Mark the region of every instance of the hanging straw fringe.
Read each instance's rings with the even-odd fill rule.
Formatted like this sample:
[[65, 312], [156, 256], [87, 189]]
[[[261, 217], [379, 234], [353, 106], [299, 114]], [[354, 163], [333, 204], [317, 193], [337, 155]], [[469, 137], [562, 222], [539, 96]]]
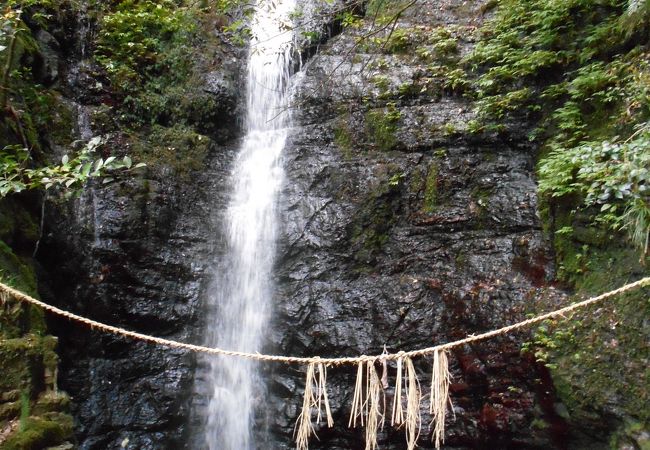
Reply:
[[321, 400], [324, 407], [326, 415], [327, 426], [330, 428], [334, 426], [334, 422], [331, 413], [327, 392], [326, 385], [327, 371], [325, 365], [319, 362], [318, 367], [319, 372], [318, 389], [318, 415], [317, 422], [320, 422], [321, 418]]
[[[327, 424], [330, 428], [334, 425], [326, 389], [326, 367], [321, 363], [312, 362], [308, 365], [307, 370], [302, 409], [297, 421], [296, 438], [297, 450], [308, 450], [308, 443], [310, 435], [315, 433], [314, 427], [312, 423], [312, 407], [317, 408], [317, 424], [321, 419], [322, 407], [324, 407], [326, 416]], [[316, 374], [316, 367], [318, 370], [318, 377]]]
[[[434, 355], [431, 395], [431, 411], [433, 418], [433, 440], [437, 449], [443, 442], [450, 379], [446, 352], [450, 349], [496, 337], [534, 325], [550, 319], [566, 319], [567, 314], [635, 289], [650, 285], [650, 277], [646, 277], [614, 290], [520, 322], [444, 344], [412, 351], [389, 354], [384, 347], [383, 355], [373, 356], [331, 358], [266, 355], [201, 346], [157, 337], [98, 322], [45, 303], [0, 282], [0, 305], [12, 298], [20, 302], [32, 304], [59, 316], [85, 325], [92, 329], [158, 345], [215, 355], [222, 355], [289, 364], [308, 364], [302, 411], [296, 425], [296, 442], [299, 450], [307, 450], [309, 437], [315, 431], [311, 421], [313, 407], [318, 408], [317, 421], [321, 419], [322, 406], [324, 407], [328, 426], [334, 426], [326, 390], [326, 365], [359, 364], [354, 398], [352, 423], [356, 425], [357, 415], [368, 423], [366, 450], [374, 450], [376, 446], [376, 430], [383, 425], [384, 417], [380, 411], [381, 385], [385, 390], [388, 384], [387, 373], [387, 361], [397, 361], [397, 372], [391, 420], [392, 425], [400, 426], [405, 424], [409, 450], [413, 449], [419, 435], [420, 419], [419, 411], [420, 397], [420, 388], [411, 358]], [[383, 365], [382, 378], [378, 379], [374, 364], [378, 359]], [[366, 374], [366, 398], [363, 397], [363, 383], [364, 363]], [[406, 401], [406, 414], [403, 408], [402, 384]]]
[[375, 450], [377, 446], [377, 433], [380, 428], [383, 428], [384, 421], [385, 399], [383, 392], [382, 385], [374, 365], [374, 361], [367, 361], [367, 389], [366, 412], [367, 417], [366, 434], [366, 450]]
[[[405, 431], [408, 450], [413, 450], [419, 437], [421, 421], [419, 408], [421, 397], [420, 387], [412, 360], [408, 356], [403, 356], [397, 360], [397, 372], [391, 422], [392, 426], [398, 426], [405, 425]], [[406, 411], [404, 411], [403, 402], [403, 397], [406, 397]], [[406, 370], [406, 376], [402, 373]], [[402, 386], [403, 385], [404, 393], [402, 393]]]
[[432, 439], [436, 449], [439, 449], [444, 440], [445, 423], [447, 408], [447, 404], [451, 404], [449, 397], [449, 388], [451, 377], [448, 367], [448, 358], [445, 350], [436, 350], [433, 355], [433, 362], [431, 384], [431, 395], [430, 412], [432, 416], [432, 426], [433, 430]]
[[406, 357], [405, 360], [406, 375], [405, 384], [407, 403], [406, 416], [406, 432], [407, 446], [408, 450], [413, 450], [416, 446], [417, 440], [419, 436], [421, 423], [420, 410], [421, 391], [419, 381], [417, 377], [413, 363], [411, 358]]
[[357, 418], [359, 418], [362, 427], [364, 424], [364, 420], [363, 409], [364, 405], [363, 394], [363, 385], [364, 361], [358, 363], [357, 373], [352, 403], [351, 413], [348, 425], [349, 428], [356, 428], [357, 424]]
[[[375, 450], [377, 447], [377, 433], [380, 428], [383, 428], [384, 420], [384, 416], [382, 412], [385, 408], [385, 399], [383, 394], [381, 381], [374, 366], [375, 359], [361, 361], [358, 365], [357, 373], [350, 417], [348, 427], [356, 427], [358, 417], [362, 427], [365, 421], [366, 446], [366, 450]], [[364, 373], [365, 375], [365, 386], [364, 383]]]
[[402, 383], [403, 361], [404, 357], [402, 355], [397, 361], [397, 371], [395, 385], [394, 395], [391, 419], [391, 426], [398, 426], [402, 424], [404, 419], [403, 417], [402, 394]]
[[388, 389], [389, 385], [388, 384], [388, 368], [386, 356], [388, 355], [388, 351], [387, 350], [386, 345], [384, 345], [384, 349], [382, 354], [380, 358], [382, 365], [382, 372], [381, 383], [384, 390]]

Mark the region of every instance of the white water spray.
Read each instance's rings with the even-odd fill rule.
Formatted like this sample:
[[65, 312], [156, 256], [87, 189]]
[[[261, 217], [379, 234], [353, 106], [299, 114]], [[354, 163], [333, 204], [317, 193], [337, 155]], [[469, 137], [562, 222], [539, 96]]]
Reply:
[[[261, 351], [266, 324], [268, 320], [272, 287], [270, 279], [274, 258], [277, 223], [276, 212], [277, 195], [283, 179], [280, 157], [285, 144], [289, 122], [286, 95], [290, 72], [293, 35], [288, 25], [289, 17], [295, 6], [295, 0], [260, 0], [252, 24], [253, 37], [249, 56], [247, 88], [247, 132], [232, 173], [232, 196], [224, 218], [224, 237], [227, 245], [224, 259], [219, 265], [210, 299], [210, 309], [218, 316], [208, 324], [208, 345], [229, 349], [251, 352]], [[264, 383], [259, 379], [257, 363], [243, 359], [215, 358], [211, 364], [213, 394], [209, 404], [209, 416], [206, 433], [206, 445], [211, 450], [246, 450], [265, 447], [263, 442], [254, 443], [251, 431], [255, 425], [254, 406], [264, 395]]]

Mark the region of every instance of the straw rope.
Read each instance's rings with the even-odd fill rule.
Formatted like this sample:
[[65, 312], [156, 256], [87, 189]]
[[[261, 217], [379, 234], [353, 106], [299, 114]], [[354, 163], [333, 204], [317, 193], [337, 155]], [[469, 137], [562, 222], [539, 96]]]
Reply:
[[[326, 377], [327, 367], [357, 363], [358, 367], [350, 418], [348, 426], [355, 427], [359, 418], [362, 426], [366, 425], [366, 450], [374, 450], [377, 445], [377, 430], [382, 427], [386, 413], [384, 399], [383, 412], [380, 403], [388, 384], [387, 375], [387, 361], [397, 361], [397, 366], [391, 420], [391, 426], [404, 429], [408, 450], [415, 450], [421, 427], [420, 406], [422, 394], [412, 358], [433, 355], [429, 412], [432, 417], [432, 444], [439, 450], [444, 440], [447, 408], [450, 403], [449, 386], [451, 377], [446, 353], [452, 348], [488, 339], [530, 326], [552, 318], [566, 318], [565, 314], [637, 288], [650, 284], [650, 276], [642, 279], [596, 297], [492, 331], [467, 337], [457, 341], [418, 350], [388, 354], [385, 348], [381, 355], [337, 358], [275, 356], [226, 350], [184, 343], [143, 334], [98, 322], [60, 309], [33, 298], [0, 282], [0, 304], [12, 297], [19, 301], [35, 305], [49, 312], [86, 325], [93, 329], [164, 346], [217, 355], [241, 357], [263, 361], [281, 362], [289, 364], [302, 364], [307, 366], [302, 408], [296, 422], [295, 435], [297, 450], [308, 450], [309, 438], [315, 431], [313, 420], [315, 414], [316, 424], [321, 421], [323, 408], [328, 428], [334, 425], [327, 392]], [[379, 378], [374, 366], [376, 361], [383, 365], [382, 379]]]
[[109, 325], [80, 316], [45, 303], [0, 282], [0, 292], [5, 294], [19, 301], [35, 305], [51, 313], [83, 324], [93, 329], [159, 345], [202, 353], [217, 355], [238, 357], [270, 362], [279, 362], [289, 364], [319, 364], [330, 365], [357, 364], [361, 362], [388, 361], [397, 361], [409, 358], [425, 356], [457, 347], [489, 339], [493, 337], [506, 334], [554, 318], [564, 318], [564, 315], [578, 309], [586, 307], [615, 296], [650, 284], [650, 277], [646, 277], [639, 280], [598, 296], [507, 326], [484, 333], [475, 335], [471, 335], [463, 339], [431, 347], [411, 351], [368, 356], [328, 358], [316, 357], [300, 357], [272, 355], [234, 351], [180, 342], [144, 334]]

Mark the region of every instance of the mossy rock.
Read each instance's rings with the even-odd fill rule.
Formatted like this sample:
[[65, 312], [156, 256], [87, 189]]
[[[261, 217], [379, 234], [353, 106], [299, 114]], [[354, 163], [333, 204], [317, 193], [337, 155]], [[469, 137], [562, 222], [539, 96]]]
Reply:
[[0, 422], [14, 419], [20, 416], [21, 408], [21, 402], [19, 401], [12, 402], [0, 404]]
[[[349, 237], [351, 246], [354, 252], [354, 259], [363, 265], [368, 264], [372, 265], [375, 258], [389, 240], [389, 234], [397, 219], [401, 204], [399, 193], [402, 175], [398, 173], [391, 175], [395, 168], [387, 167], [389, 173], [385, 175], [386, 180], [380, 183], [371, 191], [359, 210], [355, 214], [353, 222], [349, 226]], [[393, 183], [393, 179], [398, 180]]]
[[39, 228], [32, 215], [26, 209], [11, 198], [7, 198], [0, 201], [0, 240], [4, 241], [10, 245], [33, 243], [37, 241], [39, 237]]
[[610, 442], [610, 448], [615, 449], [632, 448], [640, 450], [650, 450], [650, 424], [645, 424], [632, 420], [626, 422], [622, 428], [613, 436]]
[[43, 417], [30, 417], [26, 419], [22, 427], [13, 433], [3, 442], [2, 446], [3, 450], [40, 450], [44, 448], [61, 444], [68, 440], [72, 435], [73, 431], [73, 423], [72, 419], [69, 415], [57, 413], [51, 413]]
[[52, 336], [38, 336], [32, 334], [22, 338], [6, 339], [0, 340], [0, 358], [3, 368], [4, 376], [0, 378], [0, 392], [6, 392], [21, 389], [33, 393], [42, 391], [46, 383], [46, 370], [51, 373], [55, 370], [58, 358], [55, 352], [56, 338]]
[[70, 405], [70, 399], [67, 394], [59, 392], [49, 391], [40, 395], [34, 406], [32, 411], [34, 415], [40, 415], [51, 412], [60, 412], [67, 411]]
[[175, 125], [171, 127], [164, 127], [156, 125], [151, 128], [149, 132], [133, 138], [134, 143], [133, 147], [142, 161], [152, 168], [161, 170], [165, 168], [172, 171], [178, 178], [186, 178], [194, 171], [202, 169], [211, 144], [210, 138], [195, 132], [192, 128], [182, 125]]
[[364, 114], [364, 119], [367, 137], [374, 147], [382, 151], [387, 151], [394, 150], [398, 145], [397, 133], [399, 129], [399, 123], [401, 114], [394, 104], [389, 103], [385, 108], [372, 109]]
[[[567, 407], [570, 414], [570, 421], [580, 427], [589, 428], [615, 422], [603, 421], [602, 417], [615, 416], [622, 425], [617, 429], [601, 430], [612, 434], [612, 448], [623, 448], [618, 444], [631, 443], [631, 434], [643, 439], [644, 433], [628, 433], [625, 423], [635, 423], [644, 430], [648, 430], [650, 422], [650, 393], [647, 388], [650, 384], [650, 349], [647, 345], [650, 335], [650, 326], [646, 318], [650, 316], [649, 288], [642, 288], [610, 300], [601, 308], [587, 310], [578, 314], [570, 321], [563, 321], [550, 326], [544, 334], [550, 340], [544, 347], [558, 396]], [[640, 264], [638, 252], [630, 248], [610, 246], [579, 246], [580, 252], [567, 254], [573, 258], [580, 254], [580, 272], [573, 274], [572, 279], [578, 293], [585, 297], [610, 291], [631, 281], [648, 275], [647, 267]], [[633, 448], [642, 448], [635, 442]]]
[[[44, 333], [46, 326], [43, 311], [30, 305], [22, 304], [10, 299], [3, 306], [0, 310], [0, 336], [7, 338], [16, 338], [29, 331], [33, 332]], [[0, 240], [0, 281], [38, 299], [36, 275], [32, 266], [14, 253], [11, 248]]]
[[16, 389], [14, 390], [6, 391], [1, 394], [0, 395], [0, 401], [1, 403], [8, 402], [14, 402], [19, 400], [20, 398], [20, 390]]
[[439, 165], [435, 161], [430, 164], [423, 188], [424, 194], [423, 206], [422, 209], [424, 213], [429, 214], [433, 213], [436, 209], [438, 205], [438, 185]]
[[9, 246], [0, 240], [0, 277], [5, 283], [9, 282], [13, 287], [30, 295], [35, 295], [37, 292], [37, 287], [36, 276], [34, 270], [18, 257]]

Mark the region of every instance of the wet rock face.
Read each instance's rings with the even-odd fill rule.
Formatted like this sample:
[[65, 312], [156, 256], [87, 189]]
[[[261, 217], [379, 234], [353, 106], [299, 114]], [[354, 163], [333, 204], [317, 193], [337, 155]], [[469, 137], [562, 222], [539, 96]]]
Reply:
[[[268, 352], [295, 355], [359, 355], [419, 348], [457, 339], [522, 319], [530, 299], [551, 274], [550, 257], [537, 215], [533, 171], [534, 151], [515, 130], [501, 136], [472, 134], [467, 131], [473, 105], [443, 89], [398, 93], [405, 80], [418, 81], [420, 67], [413, 54], [358, 50], [360, 59], [349, 55], [354, 36], [347, 32], [327, 42], [306, 66], [297, 93], [296, 125], [285, 153], [286, 182], [281, 202], [283, 230], [279, 245], [275, 317], [269, 331]], [[39, 257], [50, 273], [44, 298], [83, 315], [130, 329], [184, 341], [201, 342], [204, 327], [201, 297], [211, 278], [211, 261], [219, 253], [217, 213], [226, 205], [228, 168], [236, 148], [219, 139], [236, 133], [227, 126], [212, 136], [223, 145], [213, 145], [204, 162], [206, 169], [181, 183], [163, 172], [89, 191], [72, 204], [49, 208], [47, 233]], [[193, 426], [199, 427], [208, 393], [202, 392], [200, 364], [193, 355], [123, 340], [60, 321], [53, 322], [62, 355], [60, 386], [71, 395], [81, 449], [129, 448], [146, 449], [202, 448]], [[454, 380], [451, 387], [456, 419], [449, 419], [446, 443], [450, 448], [554, 448], [552, 437], [564, 431], [553, 410], [552, 388], [535, 363], [519, 355], [523, 337], [514, 335], [454, 351], [450, 359]], [[272, 365], [262, 367], [270, 392], [261, 409], [272, 438], [260, 448], [293, 448], [293, 426], [300, 411], [303, 371]], [[346, 429], [355, 371], [354, 367], [332, 369], [327, 380], [337, 428], [320, 430], [311, 448], [346, 449], [363, 447], [363, 431]], [[456, 25], [469, 34], [480, 5], [468, 7], [466, 1], [429, 1], [408, 12], [398, 28], [421, 27], [425, 35], [440, 25]], [[233, 87], [222, 73], [205, 72], [205, 90], [212, 95], [232, 97]], [[106, 93], [93, 91], [94, 80], [68, 76], [70, 84], [80, 83], [78, 101], [91, 104]], [[379, 437], [383, 448], [405, 448], [403, 433], [386, 428]], [[431, 361], [422, 359], [414, 361], [426, 396]], [[421, 448], [431, 448], [428, 405], [424, 403]], [[458, 39], [461, 54], [472, 44], [469, 39]], [[552, 426], [539, 430], [532, 425], [541, 418]], [[358, 74], [367, 56], [375, 60]], [[337, 76], [327, 75], [341, 62]], [[388, 406], [392, 400], [392, 387], [387, 393]], [[388, 381], [395, 383], [393, 367]]]
[[[46, 205], [45, 232], [37, 258], [44, 269], [40, 277], [41, 294], [46, 301], [84, 316], [128, 329], [187, 342], [201, 342], [204, 328], [202, 294], [212, 276], [208, 269], [219, 246], [215, 239], [218, 219], [215, 212], [223, 209], [226, 202], [229, 167], [237, 145], [233, 141], [239, 132], [236, 114], [239, 87], [229, 80], [238, 80], [238, 68], [231, 48], [213, 48], [197, 65], [209, 65], [208, 58], [222, 58], [230, 62], [204, 73], [205, 87], [185, 94], [205, 106], [201, 112], [206, 116], [189, 117], [188, 124], [200, 133], [205, 153], [184, 155], [180, 151], [171, 155], [169, 164], [144, 160], [149, 167], [132, 176], [124, 177], [106, 186], [92, 185], [75, 200], [49, 199]], [[88, 330], [78, 324], [51, 318], [51, 331], [59, 337], [60, 366], [59, 386], [70, 395], [77, 442], [81, 449], [179, 449], [189, 445], [192, 404], [197, 401], [193, 388], [197, 362], [194, 354], [167, 349]], [[145, 156], [133, 153], [135, 146], [129, 135], [119, 132], [117, 122], [111, 118], [101, 127], [87, 120], [96, 111], [115, 111], [119, 108], [98, 68], [90, 59], [92, 49], [77, 49], [74, 44], [82, 37], [91, 42], [88, 18], [78, 17], [76, 28], [55, 34], [58, 45], [48, 33], [38, 36], [52, 51], [43, 56], [50, 78], [57, 76], [57, 85], [72, 113], [79, 115], [75, 132], [83, 140], [97, 134], [106, 134], [111, 154], [129, 154], [139, 163]], [[63, 146], [53, 146], [55, 151], [64, 152]], [[200, 172], [191, 168], [200, 165]]]
[[[68, 211], [58, 210], [49, 217], [49, 232], [40, 254], [40, 261], [51, 268], [49, 278], [43, 281], [50, 289], [49, 301], [96, 320], [133, 330], [187, 342], [200, 342], [203, 328], [201, 294], [210, 275], [207, 271], [213, 250], [214, 223], [211, 219], [211, 211], [226, 200], [206, 193], [226, 192], [228, 150], [218, 149], [221, 155], [194, 181], [206, 190], [150, 179], [133, 180], [107, 189], [92, 189], [68, 206]], [[56, 320], [52, 322], [53, 330], [60, 338], [59, 348], [61, 353], [60, 387], [70, 394], [80, 449], [135, 448], [142, 449], [183, 448], [188, 439], [196, 355], [123, 339], [86, 329], [78, 324]]]
[[[537, 214], [534, 173], [534, 150], [516, 129], [498, 136], [473, 134], [467, 130], [473, 106], [464, 99], [442, 89], [406, 96], [391, 87], [417, 78], [423, 64], [412, 54], [367, 51], [348, 54], [355, 40], [349, 31], [331, 40], [307, 65], [296, 96], [303, 108], [298, 112], [297, 125], [285, 153], [287, 177], [282, 202], [284, 230], [278, 255], [276, 309], [269, 350], [282, 354], [341, 356], [381, 353], [384, 345], [391, 352], [427, 347], [522, 320], [529, 301], [551, 275], [550, 255]], [[555, 448], [553, 438], [562, 432], [562, 424], [541, 430], [534, 423], [555, 423], [550, 387], [533, 361], [520, 355], [520, 346], [526, 336], [513, 335], [454, 350], [449, 358], [454, 379], [451, 389], [456, 418], [449, 419], [445, 444], [451, 448]], [[354, 381], [354, 368], [332, 368], [328, 378], [336, 429], [321, 429], [310, 447], [333, 449], [362, 448], [363, 432], [346, 429]], [[274, 448], [289, 448], [302, 388], [302, 372], [275, 366], [271, 370], [270, 429], [275, 438]], [[425, 36], [442, 26], [471, 33], [480, 5], [432, 0], [408, 14], [396, 30], [422, 30]], [[386, 429], [380, 435], [381, 448], [405, 448], [403, 432]], [[421, 359], [415, 362], [425, 396], [429, 391], [431, 360]], [[431, 448], [428, 401], [422, 405], [423, 429], [419, 445]], [[466, 52], [472, 40], [460, 38], [458, 53]], [[389, 381], [394, 384], [395, 366], [391, 367]], [[386, 394], [389, 407], [392, 401], [392, 386]]]

